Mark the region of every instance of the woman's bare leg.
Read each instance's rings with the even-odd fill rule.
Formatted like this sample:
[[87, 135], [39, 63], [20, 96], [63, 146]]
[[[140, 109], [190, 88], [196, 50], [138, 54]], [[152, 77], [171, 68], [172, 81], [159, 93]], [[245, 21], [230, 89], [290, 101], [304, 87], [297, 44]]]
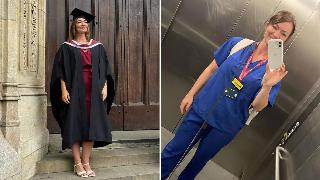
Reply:
[[71, 147], [74, 160], [74, 164], [77, 165], [76, 168], [76, 171], [79, 172], [84, 171], [84, 169], [82, 165], [80, 165], [82, 164], [78, 165], [77, 164], [81, 163], [80, 148], [80, 144], [78, 143], [76, 143], [71, 146], [73, 147]]
[[91, 171], [91, 168], [89, 164], [90, 160], [90, 156], [92, 151], [92, 149], [94, 142], [92, 141], [84, 141], [82, 145], [83, 146], [82, 159], [82, 163], [84, 164], [83, 168], [84, 167], [86, 171]]

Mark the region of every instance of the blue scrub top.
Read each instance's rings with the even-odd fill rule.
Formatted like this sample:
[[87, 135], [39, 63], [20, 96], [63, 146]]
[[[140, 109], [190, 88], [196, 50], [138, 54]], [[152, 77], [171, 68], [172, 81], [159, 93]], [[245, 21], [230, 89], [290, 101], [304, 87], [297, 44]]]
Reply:
[[[228, 57], [233, 46], [243, 39], [242, 37], [232, 37], [221, 46], [220, 46], [214, 54], [214, 57], [218, 66], [217, 70], [213, 74], [195, 97], [193, 103], [192, 108], [210, 125], [230, 134], [234, 135], [244, 126], [249, 114], [248, 108], [261, 88], [262, 79], [266, 70], [266, 63], [262, 64], [260, 67], [256, 68], [242, 80], [243, 88], [239, 92], [236, 99], [232, 99], [224, 95], [224, 90], [228, 87], [234, 86], [231, 82], [235, 76], [238, 78], [248, 59], [256, 47], [256, 42], [248, 46]], [[279, 91], [281, 82], [272, 87], [269, 96], [268, 106], [271, 107], [275, 102], [276, 97]], [[259, 61], [249, 64], [249, 69], [255, 66]]]

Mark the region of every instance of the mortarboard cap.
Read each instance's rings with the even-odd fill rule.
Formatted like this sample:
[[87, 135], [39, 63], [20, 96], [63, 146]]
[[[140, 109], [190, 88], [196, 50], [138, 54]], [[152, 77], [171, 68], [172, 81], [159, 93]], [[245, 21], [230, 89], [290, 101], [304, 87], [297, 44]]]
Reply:
[[82, 17], [86, 19], [88, 23], [92, 21], [95, 17], [95, 16], [91, 14], [81, 10], [77, 8], [75, 8], [71, 13], [72, 16], [73, 14], [73, 20], [75, 20], [77, 18]]

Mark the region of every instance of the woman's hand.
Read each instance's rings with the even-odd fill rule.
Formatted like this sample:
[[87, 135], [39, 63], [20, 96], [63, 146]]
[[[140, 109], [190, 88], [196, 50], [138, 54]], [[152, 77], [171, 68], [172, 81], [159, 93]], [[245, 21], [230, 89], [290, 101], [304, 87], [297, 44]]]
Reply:
[[102, 99], [104, 102], [107, 96], [107, 85], [105, 85], [102, 90], [101, 95], [102, 97]]
[[63, 90], [62, 91], [62, 100], [64, 103], [69, 104], [70, 102], [70, 96], [67, 90], [65, 89]]
[[264, 76], [262, 81], [262, 85], [266, 87], [271, 87], [278, 83], [279, 81], [283, 79], [283, 77], [289, 72], [285, 70], [285, 66], [283, 63], [279, 68], [271, 70], [268, 64], [266, 66], [266, 72]]
[[193, 100], [193, 95], [191, 95], [187, 94], [183, 99], [180, 105], [180, 113], [183, 114], [189, 109], [192, 104]]
[[180, 110], [181, 114], [183, 114], [189, 109], [192, 104], [194, 95], [198, 92], [201, 88], [218, 68], [218, 66], [215, 59], [214, 59], [206, 68], [201, 74], [196, 81], [190, 90], [187, 94], [183, 99], [180, 105]]

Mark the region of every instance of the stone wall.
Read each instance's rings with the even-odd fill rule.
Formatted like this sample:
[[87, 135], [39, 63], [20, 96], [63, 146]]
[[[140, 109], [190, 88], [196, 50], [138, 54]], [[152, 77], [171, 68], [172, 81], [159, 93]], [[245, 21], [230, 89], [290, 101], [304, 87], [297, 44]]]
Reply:
[[[46, 120], [47, 96], [45, 90], [45, 6], [46, 0], [2, 0], [0, 3], [0, 113], [1, 117], [0, 124], [1, 131], [0, 142], [0, 149], [6, 147], [10, 153], [6, 153], [0, 157], [0, 162], [7, 162], [10, 156], [10, 163], [12, 167], [15, 167], [15, 171], [11, 171], [9, 167], [0, 172], [0, 179], [28, 179], [36, 173], [36, 162], [40, 160], [47, 151], [48, 147], [48, 131], [46, 127]], [[4, 144], [10, 145], [10, 147], [5, 146]]]

